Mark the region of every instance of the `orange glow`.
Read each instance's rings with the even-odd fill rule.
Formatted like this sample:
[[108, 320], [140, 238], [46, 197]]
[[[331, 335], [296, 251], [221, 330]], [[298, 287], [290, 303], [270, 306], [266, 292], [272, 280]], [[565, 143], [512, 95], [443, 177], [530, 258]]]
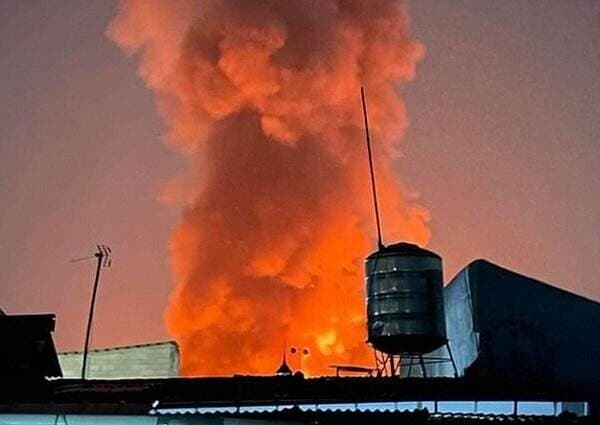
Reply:
[[406, 122], [404, 107], [396, 87], [413, 78], [416, 64], [423, 55], [424, 48], [409, 36], [405, 6], [396, 0], [266, 1], [193, 1], [121, 1], [118, 12], [107, 33], [123, 49], [140, 53], [142, 77], [157, 94], [159, 107], [169, 126], [169, 140], [190, 158], [193, 196], [180, 195], [184, 206], [181, 222], [170, 240], [171, 262], [175, 286], [166, 315], [168, 328], [181, 344], [184, 375], [218, 375], [236, 373], [273, 373], [278, 366], [284, 341], [312, 351], [302, 364], [309, 375], [330, 373], [329, 363], [372, 364], [372, 353], [365, 343], [363, 272], [363, 259], [373, 248], [374, 229], [359, 94], [361, 84], [367, 88], [385, 235], [389, 240], [410, 240], [424, 245], [429, 239], [427, 210], [411, 202], [391, 169]]

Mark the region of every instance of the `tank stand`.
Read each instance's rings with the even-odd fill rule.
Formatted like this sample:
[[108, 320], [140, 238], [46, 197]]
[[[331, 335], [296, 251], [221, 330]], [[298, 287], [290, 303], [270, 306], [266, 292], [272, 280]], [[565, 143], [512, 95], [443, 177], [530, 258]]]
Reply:
[[[447, 353], [447, 357], [442, 356], [429, 353], [394, 353], [396, 354], [385, 353], [375, 350], [374, 351], [376, 367], [378, 377], [393, 377], [395, 376], [404, 378], [411, 377], [419, 377], [428, 378], [427, 365], [447, 363], [451, 363], [453, 370], [454, 377], [458, 378], [458, 372], [451, 349], [447, 341], [445, 345]], [[420, 374], [417, 373], [420, 369]]]

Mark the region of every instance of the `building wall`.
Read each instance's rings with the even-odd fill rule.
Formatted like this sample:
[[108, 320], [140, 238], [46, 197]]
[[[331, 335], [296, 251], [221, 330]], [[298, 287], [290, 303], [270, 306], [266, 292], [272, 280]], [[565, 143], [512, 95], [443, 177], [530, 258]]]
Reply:
[[510, 373], [514, 376], [522, 376], [529, 380], [534, 379], [575, 386], [600, 382], [600, 304], [568, 292], [485, 262], [480, 261], [469, 265], [469, 282], [473, 295], [474, 317], [474, 330], [479, 333], [481, 354], [471, 373], [499, 374]]
[[[88, 357], [88, 368], [86, 376], [90, 378], [103, 378], [108, 379], [177, 377], [179, 373], [179, 352], [177, 343], [171, 341], [159, 343], [91, 350]], [[81, 378], [82, 352], [69, 352], [67, 353], [59, 353], [59, 361], [65, 378]]]
[[594, 394], [600, 394], [600, 304], [590, 300], [516, 273], [483, 260], [479, 260], [467, 266], [446, 288], [444, 293], [447, 316], [448, 337], [461, 375], [503, 380], [509, 380], [516, 385], [520, 383], [552, 386], [585, 393], [595, 398]]
[[[458, 370], [459, 376], [463, 376], [467, 368], [474, 363], [478, 356], [480, 347], [479, 334], [474, 327], [474, 308], [469, 277], [468, 269], [464, 269], [452, 280], [451, 284], [444, 288], [444, 298], [447, 332], [450, 347]], [[437, 375], [450, 377], [453, 372], [450, 364], [439, 364], [443, 371]], [[440, 351], [440, 355], [445, 354]]]

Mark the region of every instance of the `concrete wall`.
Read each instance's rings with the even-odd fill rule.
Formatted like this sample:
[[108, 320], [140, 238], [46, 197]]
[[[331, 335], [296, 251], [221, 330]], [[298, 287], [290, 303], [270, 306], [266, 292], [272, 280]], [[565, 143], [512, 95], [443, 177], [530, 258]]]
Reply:
[[[159, 343], [91, 350], [88, 357], [88, 364], [87, 377], [94, 378], [116, 379], [121, 378], [146, 378], [177, 377], [179, 373], [179, 352], [177, 343], [170, 341]], [[59, 361], [65, 378], [81, 378], [82, 352], [69, 352], [67, 353], [59, 353]]]

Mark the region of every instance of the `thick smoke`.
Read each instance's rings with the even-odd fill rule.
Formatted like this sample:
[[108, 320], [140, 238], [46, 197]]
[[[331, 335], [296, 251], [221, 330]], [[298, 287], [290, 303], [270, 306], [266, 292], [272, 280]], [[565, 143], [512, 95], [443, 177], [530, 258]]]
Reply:
[[374, 229], [358, 87], [366, 86], [386, 238], [428, 242], [427, 211], [409, 202], [408, 194], [399, 184], [391, 169], [407, 120], [397, 87], [414, 77], [415, 66], [423, 54], [423, 47], [409, 36], [405, 4], [394, 0], [202, 0], [126, 0], [119, 3], [117, 14], [108, 29], [109, 37], [126, 51], [139, 56], [141, 76], [157, 96], [159, 108], [169, 126], [169, 140], [189, 157], [193, 195], [187, 196], [181, 222], [171, 238], [170, 249], [175, 286], [166, 315], [168, 327], [181, 345], [183, 374], [272, 373], [279, 363], [284, 341], [312, 351], [302, 363], [311, 374], [327, 373], [330, 363], [371, 363], [372, 355], [365, 343], [364, 318], [363, 259], [374, 247]]

